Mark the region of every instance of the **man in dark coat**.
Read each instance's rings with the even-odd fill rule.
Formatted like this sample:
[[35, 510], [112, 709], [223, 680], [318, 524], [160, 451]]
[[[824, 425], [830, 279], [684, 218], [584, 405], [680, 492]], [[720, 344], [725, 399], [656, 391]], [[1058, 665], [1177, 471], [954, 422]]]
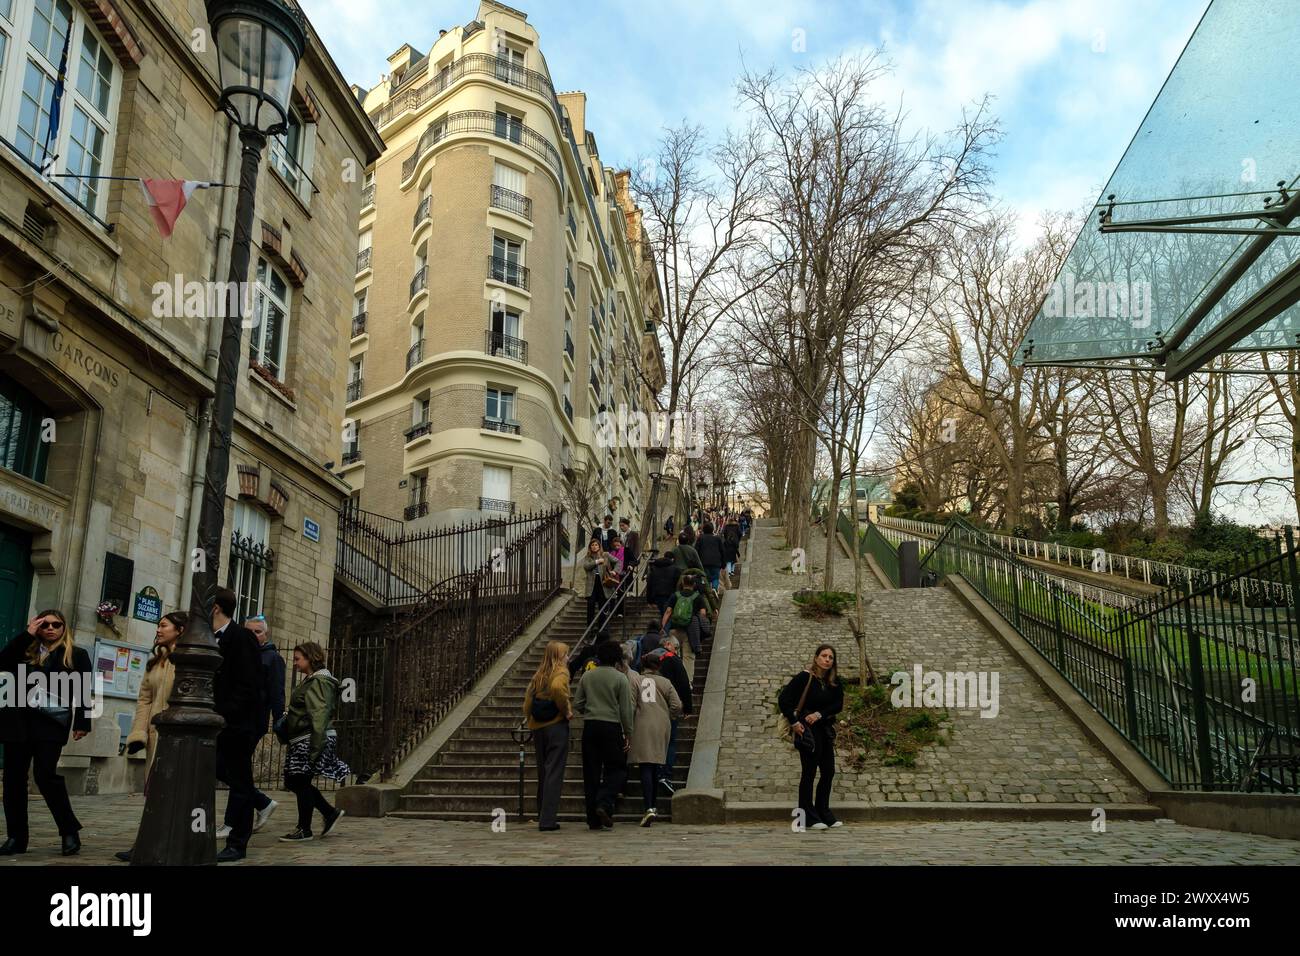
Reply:
[[[269, 635], [269, 623], [263, 614], [245, 619], [245, 626], [258, 641], [262, 678], [260, 687], [258, 711], [254, 729], [256, 737], [254, 745], [270, 730], [285, 710], [286, 663]], [[279, 804], [260, 790], [255, 789], [253, 798], [255, 814], [253, 830], [258, 831], [267, 823]], [[225, 838], [233, 828], [232, 805], [228, 803], [223, 826], [218, 832], [218, 838]]]
[[621, 518], [619, 522], [619, 533], [624, 545], [624, 561], [625, 567], [630, 567], [636, 564], [640, 554], [639, 541], [639, 534], [631, 529], [630, 522], [628, 518]]
[[217, 778], [229, 786], [228, 817], [231, 829], [225, 847], [217, 856], [218, 863], [244, 859], [254, 823], [256, 789], [254, 784], [252, 764], [254, 751], [261, 732], [257, 726], [261, 694], [264, 678], [257, 639], [248, 629], [233, 621], [237, 600], [235, 592], [223, 587], [217, 591], [212, 614], [212, 627], [222, 659], [214, 681], [215, 710], [225, 719], [226, 725], [218, 736], [216, 744]]

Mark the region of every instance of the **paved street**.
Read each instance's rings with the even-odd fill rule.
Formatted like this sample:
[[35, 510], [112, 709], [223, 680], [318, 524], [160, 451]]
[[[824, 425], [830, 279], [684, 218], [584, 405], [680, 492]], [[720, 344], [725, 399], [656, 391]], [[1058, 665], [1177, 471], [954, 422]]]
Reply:
[[[886, 674], [920, 664], [925, 671], [996, 672], [999, 676], [999, 709], [995, 718], [982, 717], [978, 709], [949, 709], [948, 744], [922, 749], [913, 768], [883, 766], [874, 756], [861, 773], [848, 772], [840, 759], [832, 801], [911, 802], [1077, 803], [1092, 806], [1143, 802], [1140, 793], [986, 627], [945, 588], [883, 591], [871, 577], [867, 582], [872, 601], [864, 614], [873, 666]], [[858, 670], [857, 650], [846, 618], [813, 620], [801, 617], [790, 596], [795, 587], [818, 586], [821, 579], [780, 573], [779, 568], [790, 563], [790, 551], [774, 547], [784, 541], [780, 527], [756, 526], [736, 616], [717, 786], [727, 791], [728, 803], [795, 800], [800, 765], [789, 744], [777, 737], [776, 697], [786, 680], [810, 662], [813, 649], [823, 640], [837, 647], [841, 669]], [[835, 587], [852, 589], [852, 562], [837, 553]], [[810, 554], [818, 567], [822, 563], [826, 538], [815, 532]]]
[[[504, 833], [493, 833], [489, 825], [389, 818], [346, 818], [329, 839], [298, 845], [281, 844], [275, 839], [294, 825], [289, 794], [273, 794], [282, 804], [265, 831], [254, 836], [246, 865], [398, 865], [657, 864], [702, 865], [828, 864], [845, 865], [948, 864], [1074, 864], [1087, 865], [1210, 864], [1300, 864], [1300, 842], [1186, 827], [1166, 821], [1110, 823], [1106, 833], [1093, 833], [1088, 822], [870, 824], [849, 825], [834, 831], [794, 834], [786, 825], [675, 826], [667, 823], [647, 830], [621, 825], [606, 833], [593, 833], [580, 826], [566, 826], [559, 833], [541, 834], [534, 825], [509, 822]], [[84, 825], [82, 855], [67, 860], [58, 855], [57, 835], [41, 803], [32, 805], [32, 849], [27, 855], [0, 860], [0, 869], [37, 865], [119, 865], [111, 855], [132, 842], [143, 803], [143, 796], [82, 797], [73, 801]]]

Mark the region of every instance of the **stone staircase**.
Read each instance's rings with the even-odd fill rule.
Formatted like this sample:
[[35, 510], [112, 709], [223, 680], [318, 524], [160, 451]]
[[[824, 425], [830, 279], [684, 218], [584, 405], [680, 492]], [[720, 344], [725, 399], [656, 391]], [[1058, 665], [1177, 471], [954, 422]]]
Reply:
[[[586, 627], [586, 600], [575, 594], [550, 626], [512, 666], [473, 713], [407, 787], [393, 816], [462, 821], [490, 821], [498, 808], [505, 810], [509, 821], [518, 821], [519, 746], [510, 734], [521, 722], [524, 693], [549, 641], [560, 640], [574, 647]], [[581, 752], [582, 718], [576, 715], [570, 724], [570, 742], [559, 816], [561, 822], [585, 822]], [[708, 646], [696, 661], [693, 678], [694, 714], [678, 725], [677, 759], [671, 784], [679, 790], [685, 787], [708, 668]], [[615, 815], [615, 821], [638, 822], [642, 811], [640, 775], [631, 767]], [[524, 820], [536, 821], [536, 758], [532, 740], [524, 745]], [[641, 597], [632, 597], [626, 611], [627, 637], [643, 634], [656, 618], [654, 606], [647, 606]], [[660, 820], [671, 819], [671, 797], [661, 789], [656, 803]], [[622, 640], [623, 622], [616, 620], [611, 630], [615, 640]]]

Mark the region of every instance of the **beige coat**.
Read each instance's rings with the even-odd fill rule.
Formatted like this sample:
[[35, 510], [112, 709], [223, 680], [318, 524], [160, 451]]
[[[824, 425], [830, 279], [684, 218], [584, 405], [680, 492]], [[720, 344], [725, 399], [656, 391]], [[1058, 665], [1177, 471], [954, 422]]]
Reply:
[[146, 743], [146, 780], [154, 759], [158, 740], [158, 732], [152, 723], [153, 717], [167, 709], [175, 677], [175, 667], [169, 659], [163, 659], [153, 669], [146, 671], [142, 679], [134, 717], [127, 743], [142, 742]]
[[682, 712], [682, 703], [671, 682], [660, 674], [646, 674], [639, 678], [641, 686], [636, 698], [636, 712], [628, 762], [634, 764], [663, 764], [666, 760], [671, 731], [671, 720], [680, 717]]

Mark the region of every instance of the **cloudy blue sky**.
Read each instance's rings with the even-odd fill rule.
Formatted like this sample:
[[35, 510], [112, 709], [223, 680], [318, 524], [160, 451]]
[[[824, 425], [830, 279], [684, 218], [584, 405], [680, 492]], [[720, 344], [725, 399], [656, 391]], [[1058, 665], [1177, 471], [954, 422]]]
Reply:
[[[588, 122], [608, 164], [626, 165], [651, 152], [660, 127], [687, 119], [715, 129], [738, 123], [732, 84], [742, 66], [791, 68], [880, 47], [895, 68], [879, 90], [882, 101], [901, 104], [917, 129], [945, 130], [954, 124], [962, 107], [989, 93], [1005, 133], [994, 162], [996, 196], [1019, 213], [1027, 230], [1043, 209], [1079, 210], [1095, 199], [1204, 10], [1205, 0], [791, 0], [518, 0], [537, 29], [558, 90], [583, 89], [589, 96]], [[477, 0], [301, 0], [347, 79], [372, 87], [386, 68], [386, 56], [405, 42], [426, 51], [442, 29], [467, 22], [477, 14]]]

